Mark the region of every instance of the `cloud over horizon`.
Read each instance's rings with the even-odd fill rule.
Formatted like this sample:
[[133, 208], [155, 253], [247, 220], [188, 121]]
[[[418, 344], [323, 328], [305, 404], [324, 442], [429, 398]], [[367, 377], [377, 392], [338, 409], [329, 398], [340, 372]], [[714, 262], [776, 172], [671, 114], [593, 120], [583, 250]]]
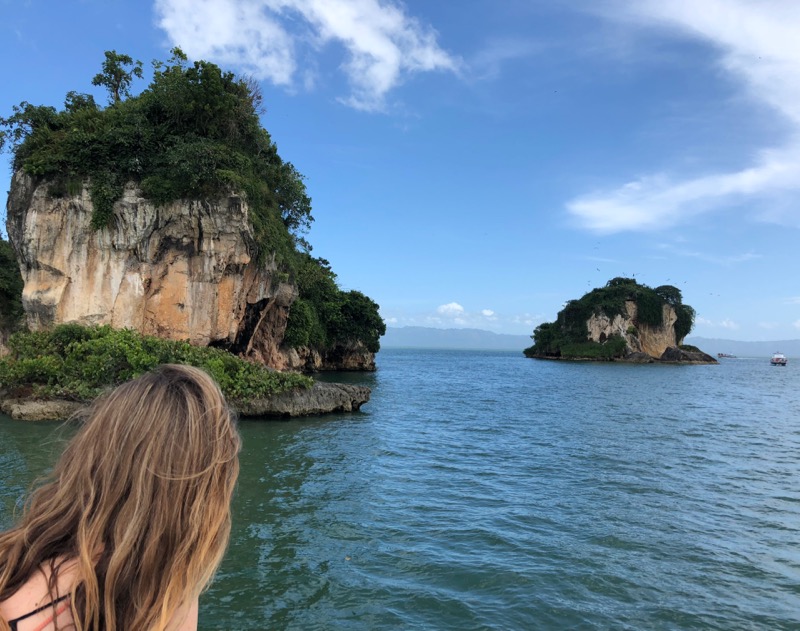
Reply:
[[[681, 224], [700, 214], [719, 210], [732, 201], [739, 202], [743, 199], [776, 201], [782, 195], [800, 189], [800, 42], [796, 35], [800, 28], [800, 4], [774, 0], [756, 3], [743, 0], [677, 0], [673, 2], [624, 0], [605, 3], [600, 11], [605, 18], [642, 29], [657, 29], [710, 44], [718, 53], [720, 67], [754, 103], [769, 106], [789, 124], [789, 130], [780, 146], [754, 148], [755, 157], [747, 168], [730, 172], [704, 174], [697, 177], [683, 177], [662, 173], [639, 175], [623, 184], [577, 196], [566, 204], [567, 210], [583, 228], [599, 233], [609, 234], [624, 231], [653, 231]], [[770, 217], [763, 210], [759, 219], [800, 225], [799, 217], [770, 209]]]
[[[155, 5], [158, 26], [165, 30], [171, 41], [191, 57], [207, 58], [284, 87], [293, 86], [300, 69], [300, 54], [315, 55], [326, 45], [335, 44], [343, 48], [345, 55], [340, 67], [350, 85], [350, 94], [339, 99], [344, 104], [363, 111], [384, 110], [386, 95], [414, 73], [436, 71], [456, 71], [459, 62], [438, 45], [435, 31], [406, 13], [404, 6], [392, 0], [156, 0]], [[305, 84], [312, 83], [305, 68]]]

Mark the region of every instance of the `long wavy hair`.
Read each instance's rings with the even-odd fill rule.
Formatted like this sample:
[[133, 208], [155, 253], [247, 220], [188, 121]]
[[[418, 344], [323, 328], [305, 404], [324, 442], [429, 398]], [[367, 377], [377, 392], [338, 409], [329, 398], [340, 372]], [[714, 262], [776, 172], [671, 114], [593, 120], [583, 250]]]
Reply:
[[[76, 579], [69, 590], [74, 623], [78, 631], [163, 630], [180, 606], [189, 603], [209, 584], [225, 552], [230, 532], [230, 504], [238, 473], [240, 439], [227, 404], [215, 382], [203, 371], [188, 366], [165, 365], [115, 389], [91, 407], [85, 423], [67, 446], [47, 481], [30, 496], [18, 525], [0, 536], [0, 602], [11, 596], [36, 572], [50, 566], [49, 587], [51, 597], [56, 598], [59, 572], [68, 563], [76, 568]], [[0, 619], [0, 630], [9, 626]]]

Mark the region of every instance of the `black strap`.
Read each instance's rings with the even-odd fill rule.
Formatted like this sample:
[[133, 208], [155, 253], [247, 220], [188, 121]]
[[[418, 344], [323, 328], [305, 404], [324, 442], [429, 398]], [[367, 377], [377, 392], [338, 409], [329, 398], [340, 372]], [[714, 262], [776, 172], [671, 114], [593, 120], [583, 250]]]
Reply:
[[8, 621], [11, 631], [17, 631], [17, 624], [21, 621], [37, 614], [47, 609], [56, 605], [60, 602], [68, 598], [71, 594], [67, 594], [39, 607], [28, 613]]

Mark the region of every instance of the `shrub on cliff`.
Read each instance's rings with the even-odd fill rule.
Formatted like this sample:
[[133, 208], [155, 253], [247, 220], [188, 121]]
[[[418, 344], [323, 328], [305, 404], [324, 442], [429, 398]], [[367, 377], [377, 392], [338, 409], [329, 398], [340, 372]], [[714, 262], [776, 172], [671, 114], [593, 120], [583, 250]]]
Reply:
[[202, 368], [214, 377], [231, 402], [263, 398], [297, 387], [308, 387], [313, 383], [310, 378], [296, 374], [271, 371], [262, 366], [245, 361], [223, 350], [194, 347], [187, 343], [140, 335], [132, 330], [114, 330], [107, 326], [91, 327], [67, 324], [58, 326], [49, 331], [15, 333], [9, 340], [10, 355], [0, 360], [0, 387], [31, 390], [40, 395], [79, 400], [91, 400], [106, 390], [164, 363], [188, 364]]
[[536, 328], [532, 336], [534, 344], [523, 352], [527, 357], [603, 358], [607, 359], [623, 356], [626, 346], [624, 339], [614, 335], [603, 343], [588, 341], [587, 322], [592, 315], [602, 313], [612, 319], [617, 315], [625, 314], [625, 302], [631, 300], [637, 304], [637, 316], [633, 326], [638, 327], [642, 325], [662, 326], [664, 304], [670, 305], [676, 310], [677, 320], [674, 326], [678, 343], [688, 334], [694, 325], [695, 311], [688, 305], [683, 304], [681, 291], [674, 286], [664, 285], [653, 289], [630, 278], [618, 277], [609, 281], [604, 287], [594, 289], [579, 299], [569, 301], [558, 314], [555, 322], [543, 323]]
[[0, 238], [0, 331], [13, 331], [19, 324], [24, 314], [21, 301], [23, 283], [15, 253], [8, 242]]

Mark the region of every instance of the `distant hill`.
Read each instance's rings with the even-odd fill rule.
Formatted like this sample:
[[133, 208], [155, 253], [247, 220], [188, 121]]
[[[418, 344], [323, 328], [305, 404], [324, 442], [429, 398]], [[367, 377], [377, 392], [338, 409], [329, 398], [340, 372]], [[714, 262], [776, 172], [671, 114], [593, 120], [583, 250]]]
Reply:
[[719, 353], [726, 353], [742, 357], [769, 357], [776, 352], [781, 352], [789, 357], [800, 357], [800, 339], [772, 341], [759, 341], [755, 342], [688, 336], [684, 343], [696, 346], [705, 352], [715, 356]]
[[529, 335], [522, 335], [499, 334], [489, 331], [477, 329], [441, 329], [425, 327], [387, 327], [386, 334], [380, 339], [381, 348], [420, 348], [443, 349], [486, 350], [512, 350], [521, 352], [533, 343]]

